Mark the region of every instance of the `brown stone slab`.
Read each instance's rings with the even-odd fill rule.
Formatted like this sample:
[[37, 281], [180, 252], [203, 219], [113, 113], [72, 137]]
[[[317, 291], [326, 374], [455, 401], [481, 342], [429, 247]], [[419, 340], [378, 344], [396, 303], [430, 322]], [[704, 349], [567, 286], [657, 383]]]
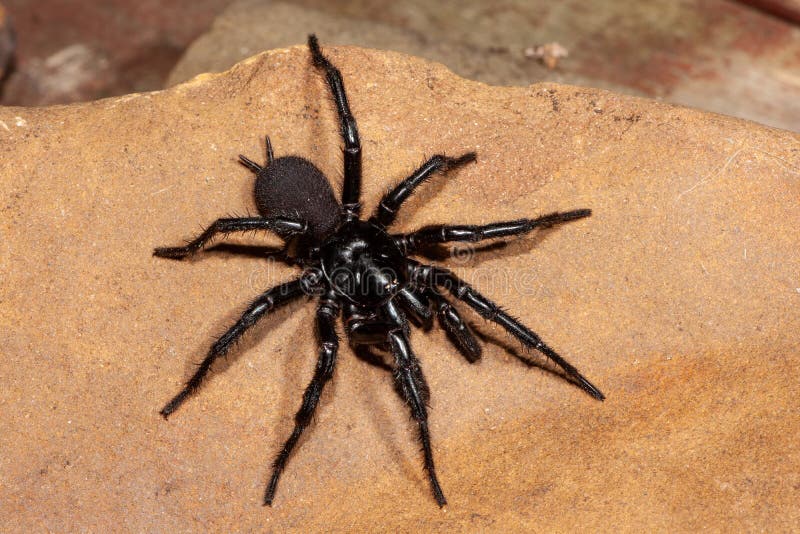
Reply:
[[[500, 3], [481, 0], [464, 0], [457, 2], [350, 0], [338, 3], [327, 0], [297, 0], [291, 3], [260, 0], [238, 0], [225, 10], [208, 32], [195, 41], [173, 70], [168, 83], [182, 82], [201, 72], [225, 70], [239, 60], [261, 50], [300, 44], [312, 30], [328, 43], [399, 51], [440, 62], [461, 76], [495, 85], [526, 85], [544, 81], [608, 89], [743, 118], [786, 129], [800, 132], [800, 29], [797, 25], [731, 0], [680, 1], [582, 0], [506, 0]], [[536, 47], [556, 43], [569, 54], [551, 68], [535, 57]]]
[[[478, 163], [430, 183], [407, 205], [396, 227], [401, 231], [436, 222], [483, 223], [588, 206], [595, 215], [472, 258], [445, 262], [525, 322], [597, 384], [609, 398], [599, 403], [552, 373], [524, 366], [499, 344], [487, 344], [482, 362], [470, 366], [438, 331], [411, 336], [431, 387], [431, 428], [441, 481], [450, 504], [440, 511], [430, 495], [411, 421], [386, 372], [358, 361], [346, 347], [315, 420], [289, 464], [272, 509], [260, 506], [270, 461], [288, 434], [314, 364], [313, 305], [300, 302], [263, 321], [198, 394], [167, 422], [157, 415], [210, 345], [257, 292], [292, 276], [292, 269], [260, 260], [209, 253], [184, 264], [151, 257], [152, 247], [177, 244], [217, 217], [254, 210], [251, 174], [234, 160], [239, 152], [260, 160], [264, 134], [270, 133], [277, 154], [304, 154], [341, 186], [341, 153], [334, 110], [304, 46], [261, 54], [218, 76], [203, 76], [169, 90], [56, 108], [0, 108], [0, 331], [4, 336], [0, 372], [0, 492], [4, 521], [20, 531], [430, 531], [793, 530], [799, 522], [800, 305], [800, 136], [730, 118], [606, 92], [556, 84], [502, 89], [460, 79], [438, 64], [397, 54], [350, 48], [327, 49], [345, 78], [364, 146], [364, 202], [370, 208], [392, 184], [433, 153], [478, 151]], [[497, 327], [480, 328], [517, 351]], [[256, 235], [245, 242], [275, 243]]]

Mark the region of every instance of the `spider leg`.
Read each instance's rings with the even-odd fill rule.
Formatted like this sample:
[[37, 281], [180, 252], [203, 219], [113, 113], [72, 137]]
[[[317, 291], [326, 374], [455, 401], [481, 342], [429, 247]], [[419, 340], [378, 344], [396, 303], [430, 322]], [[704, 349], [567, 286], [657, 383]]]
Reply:
[[313, 378], [304, 392], [302, 405], [295, 416], [295, 426], [293, 430], [273, 464], [273, 473], [265, 491], [264, 505], [271, 505], [273, 500], [278, 482], [290, 454], [297, 443], [303, 431], [310, 423], [325, 385], [333, 376], [338, 348], [338, 337], [336, 333], [334, 321], [339, 314], [339, 306], [332, 292], [321, 298], [317, 313], [317, 326], [320, 346], [319, 357]]
[[428, 297], [424, 292], [414, 291], [408, 288], [403, 288], [397, 293], [396, 297], [401, 306], [410, 316], [417, 325], [426, 329], [430, 328], [433, 314], [430, 309], [430, 303]]
[[427, 403], [431, 395], [418, 362], [411, 349], [408, 339], [408, 324], [403, 314], [391, 300], [382, 307], [381, 313], [362, 316], [354, 305], [345, 304], [343, 314], [345, 329], [351, 344], [361, 358], [384, 369], [388, 368], [378, 357], [369, 351], [369, 346], [376, 346], [391, 353], [394, 358], [394, 367], [390, 368], [393, 373], [397, 391], [410, 407], [412, 416], [418, 423], [425, 461], [425, 465], [436, 501], [440, 506], [444, 506], [446, 502], [435, 473], [427, 420]]
[[213, 344], [208, 354], [200, 364], [193, 376], [189, 379], [182, 390], [164, 406], [160, 413], [164, 418], [168, 418], [186, 399], [198, 389], [216, 359], [225, 355], [236, 341], [264, 315], [308, 292], [308, 280], [300, 276], [300, 278], [281, 284], [270, 289], [263, 293], [251, 303], [240, 319]]
[[591, 215], [591, 209], [581, 209], [567, 212], [555, 212], [533, 219], [522, 219], [511, 221], [500, 222], [484, 225], [435, 225], [427, 226], [408, 234], [392, 235], [400, 248], [407, 254], [412, 254], [422, 246], [426, 245], [450, 242], [478, 242], [484, 240], [525, 234], [537, 228], [546, 227], [587, 217]]
[[458, 349], [470, 363], [474, 363], [481, 359], [482, 352], [482, 348], [472, 332], [468, 324], [463, 319], [458, 311], [444, 296], [440, 295], [435, 290], [428, 290], [428, 294], [434, 302], [437, 316], [439, 323], [446, 332], [451, 341], [455, 344]]
[[476, 160], [476, 154], [473, 152], [462, 155], [454, 159], [443, 155], [435, 155], [429, 159], [412, 174], [401, 182], [383, 197], [378, 206], [372, 219], [386, 227], [390, 226], [394, 222], [397, 212], [404, 201], [408, 199], [417, 187], [437, 172], [445, 172]]
[[180, 247], [162, 247], [154, 249], [153, 256], [174, 259], [183, 259], [194, 254], [218, 234], [228, 234], [234, 232], [241, 232], [263, 230], [271, 230], [283, 236], [305, 233], [308, 228], [307, 223], [280, 217], [247, 217], [243, 218], [226, 218], [218, 219], [208, 227], [195, 239]]
[[324, 69], [326, 76], [326, 80], [332, 94], [341, 125], [341, 134], [345, 144], [344, 153], [344, 181], [342, 195], [342, 202], [345, 212], [352, 218], [358, 218], [360, 213], [361, 173], [361, 146], [356, 121], [350, 110], [343, 82], [340, 71], [323, 54], [318, 43], [316, 36], [312, 34], [308, 38], [308, 45], [312, 55], [312, 60], [315, 67]]
[[412, 351], [406, 334], [402, 328], [398, 328], [389, 332], [388, 337], [390, 348], [395, 360], [394, 378], [401, 396], [409, 405], [412, 417], [417, 421], [424, 455], [425, 467], [428, 473], [434, 497], [441, 508], [447, 503], [436, 476], [428, 426], [427, 405], [429, 397], [429, 391], [417, 359]]
[[537, 350], [546, 356], [563, 370], [569, 378], [573, 380], [583, 389], [596, 399], [601, 400], [605, 398], [602, 392], [581, 375], [579, 371], [556, 352], [542, 341], [540, 337], [517, 320], [506, 313], [497, 305], [482, 295], [473, 288], [450, 271], [446, 269], [410, 261], [412, 278], [423, 284], [433, 287], [444, 288], [457, 299], [466, 303], [484, 318], [499, 325], [527, 347]]

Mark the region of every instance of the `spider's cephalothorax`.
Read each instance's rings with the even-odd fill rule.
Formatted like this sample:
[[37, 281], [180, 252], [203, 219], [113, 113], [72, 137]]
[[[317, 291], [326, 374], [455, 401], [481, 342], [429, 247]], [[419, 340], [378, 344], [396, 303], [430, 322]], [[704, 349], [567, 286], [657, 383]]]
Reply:
[[485, 225], [431, 225], [407, 234], [390, 234], [388, 230], [402, 204], [420, 184], [436, 173], [443, 173], [477, 160], [473, 152], [454, 158], [436, 154], [384, 196], [370, 219], [360, 220], [361, 148], [355, 119], [350, 111], [340, 73], [323, 54], [313, 34], [308, 41], [313, 64], [324, 72], [338, 114], [344, 145], [344, 180], [341, 204], [336, 198], [329, 182], [322, 172], [306, 159], [298, 156], [274, 157], [269, 137], [266, 141], [267, 159], [264, 167], [241, 155], [240, 162], [256, 174], [255, 199], [261, 216], [219, 219], [185, 246], [154, 249], [155, 256], [182, 260], [196, 252], [218, 234], [256, 230], [271, 230], [286, 241], [278, 257], [303, 269], [301, 276], [265, 291], [252, 302], [238, 321], [213, 344], [209, 353], [181, 391], [160, 412], [166, 419], [198, 388], [215, 360], [224, 355], [263, 315], [306, 294], [318, 297], [316, 320], [320, 354], [314, 375], [304, 394], [293, 431], [274, 462], [272, 474], [263, 501], [271, 505], [281, 473], [293, 448], [314, 414], [324, 385], [333, 375], [338, 349], [335, 321], [341, 313], [345, 333], [356, 353], [366, 358], [373, 348], [390, 353], [393, 360], [392, 369], [397, 389], [417, 422], [427, 471], [435, 499], [442, 507], [446, 502], [435, 473], [428, 426], [429, 391], [417, 358], [409, 345], [409, 318], [418, 325], [429, 326], [434, 316], [459, 351], [472, 363], [481, 357], [481, 345], [450, 299], [461, 301], [485, 319], [499, 325], [526, 347], [537, 350], [549, 358], [570, 380], [601, 401], [603, 394], [543, 341], [536, 334], [447, 269], [421, 263], [410, 258], [426, 246], [459, 241], [475, 242], [524, 234], [532, 230], [589, 216], [591, 210], [584, 209]]

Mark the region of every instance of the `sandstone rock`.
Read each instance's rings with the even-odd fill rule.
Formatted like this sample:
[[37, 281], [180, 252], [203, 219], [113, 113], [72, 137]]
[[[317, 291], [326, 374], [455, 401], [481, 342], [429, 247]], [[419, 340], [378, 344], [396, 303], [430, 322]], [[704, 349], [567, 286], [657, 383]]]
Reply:
[[747, 0], [747, 3], [772, 14], [776, 16], [781, 17], [796, 23], [800, 22], [800, 0]]
[[[193, 42], [172, 71], [167, 82], [167, 87], [184, 82], [201, 73], [225, 71], [237, 62], [261, 50], [285, 47], [304, 43], [309, 32], [315, 32], [325, 42], [397, 51], [426, 58], [446, 64], [462, 76], [498, 85], [510, 84], [527, 85], [531, 83], [531, 74], [520, 66], [529, 61], [511, 62], [501, 54], [491, 54], [451, 42], [438, 36], [434, 38], [412, 30], [353, 17], [341, 16], [314, 9], [299, 7], [292, 4], [259, 0], [242, 0], [234, 3], [217, 18], [209, 31]], [[534, 71], [545, 70], [535, 65]]]
[[1, 108], [0, 327], [4, 333], [0, 377], [0, 494], [5, 520], [24, 531], [198, 530], [225, 531], [610, 530], [791, 530], [800, 520], [799, 380], [800, 227], [800, 136], [743, 121], [605, 92], [562, 85], [498, 88], [460, 79], [439, 65], [397, 54], [350, 48], [327, 49], [343, 73], [364, 144], [364, 202], [371, 208], [388, 187], [433, 153], [478, 151], [478, 164], [430, 183], [406, 208], [396, 228], [403, 230], [434, 222], [479, 223], [589, 206], [594, 216], [450, 265], [530, 325], [604, 390], [609, 398], [601, 404], [553, 374], [526, 367], [510, 355], [500, 330], [482, 327], [492, 339], [480, 364], [469, 365], [437, 330], [412, 337], [432, 389], [431, 424], [440, 476], [450, 503], [443, 512], [432, 502], [410, 420], [386, 373], [359, 361], [343, 346], [334, 382], [325, 393], [316, 419], [284, 474], [274, 508], [259, 505], [270, 461], [287, 435], [315, 360], [312, 304], [297, 304], [263, 321], [198, 394], [166, 423], [157, 414], [220, 333], [255, 294], [293, 274], [293, 269], [252, 258], [207, 253], [186, 264], [152, 258], [152, 247], [179, 243], [216, 217], [253, 210], [252, 175], [234, 161], [239, 152], [257, 158], [269, 132], [278, 154], [301, 153], [316, 162], [339, 188], [341, 157], [335, 115], [321, 77], [310, 68], [305, 47], [263, 53], [218, 76], [202, 76], [166, 91], [51, 108]]
[[[588, 6], [584, 0], [509, 0], [500, 4], [474, 0], [454, 2], [351, 0], [347, 2], [301, 0], [288, 4], [258, 0], [240, 0], [232, 4], [217, 20], [212, 29], [192, 45], [170, 76], [170, 84], [181, 82], [198, 73], [225, 70], [237, 61], [260, 50], [300, 44], [308, 32], [316, 31], [324, 42], [401, 51], [444, 63], [458, 75], [496, 85], [523, 85], [546, 81], [596, 87], [654, 98], [744, 118], [800, 132], [800, 87], [796, 74], [800, 68], [800, 28], [737, 3], [724, 0], [708, 0], [704, 2], [679, 2], [659, 0], [649, 2], [601, 1]], [[555, 42], [570, 54], [553, 69], [525, 53], [534, 47]]]

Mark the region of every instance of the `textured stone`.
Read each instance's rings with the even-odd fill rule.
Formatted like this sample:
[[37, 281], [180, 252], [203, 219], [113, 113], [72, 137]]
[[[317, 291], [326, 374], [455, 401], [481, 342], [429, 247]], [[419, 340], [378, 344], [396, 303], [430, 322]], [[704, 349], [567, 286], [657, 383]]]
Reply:
[[[5, 105], [35, 106], [84, 101], [110, 96], [162, 88], [167, 75], [188, 44], [207, 28], [216, 15], [231, 0], [173, 0], [169, 2], [158, 0], [106, 0], [102, 2], [77, 2], [61, 0], [4, 0], [4, 4], [13, 21], [19, 39], [15, 55], [15, 69], [4, 82], [0, 102]], [[3, 36], [0, 30], [0, 59], [2, 56]]]
[[237, 62], [261, 50], [285, 47], [304, 43], [309, 32], [314, 32], [325, 42], [396, 51], [444, 63], [465, 77], [495, 84], [512, 83], [528, 85], [530, 81], [527, 74], [492, 55], [465, 49], [444, 39], [432, 40], [421, 34], [405, 28], [347, 16], [341, 16], [310, 8], [299, 7], [288, 3], [257, 0], [242, 0], [234, 3], [217, 18], [209, 31], [193, 42], [170, 74], [167, 86], [184, 82], [200, 73], [225, 71]]
[[[480, 223], [590, 206], [594, 216], [477, 255], [471, 263], [454, 258], [446, 262], [522, 319], [601, 387], [609, 398], [601, 404], [553, 374], [524, 366], [501, 345], [517, 350], [497, 328], [481, 327], [492, 339], [480, 364], [468, 365], [439, 331], [414, 333], [412, 340], [432, 388], [431, 425], [440, 476], [450, 504], [439, 511], [429, 492], [411, 422], [386, 373], [362, 362], [343, 346], [335, 379], [323, 396], [317, 417], [288, 466], [272, 509], [259, 505], [270, 461], [287, 435], [315, 361], [312, 304], [296, 304], [263, 321], [196, 396], [166, 423], [157, 414], [212, 342], [256, 293], [293, 275], [292, 268], [213, 252], [183, 264], [151, 257], [152, 247], [177, 244], [220, 215], [253, 211], [252, 175], [234, 161], [239, 152], [258, 159], [268, 132], [278, 154], [306, 154], [340, 187], [341, 157], [335, 117], [323, 80], [310, 68], [306, 49], [298, 47], [261, 54], [218, 76], [205, 75], [166, 91], [51, 108], [0, 108], [0, 327], [4, 335], [0, 374], [0, 495], [5, 521], [21, 531], [138, 531], [591, 530], [793, 530], [800, 520], [799, 380], [800, 305], [800, 136], [747, 122], [606, 92], [560, 85], [500, 88], [462, 80], [437, 64], [397, 54], [350, 48], [327, 49], [343, 73], [364, 144], [364, 202], [370, 208], [391, 183], [408, 174], [427, 154], [478, 151], [478, 164], [432, 181], [408, 204], [396, 226], [400, 231], [433, 222]], [[256, 236], [246, 242], [276, 242]]]
[[[334, 2], [326, 0], [298, 0], [290, 4], [260, 0], [238, 0], [219, 17], [210, 31], [193, 43], [170, 76], [170, 84], [184, 81], [198, 73], [228, 69], [234, 62], [260, 50], [300, 44], [308, 32], [316, 32], [324, 42], [400, 51], [442, 62], [459, 75], [494, 85], [525, 85], [545, 81], [595, 87], [664, 100], [757, 121], [800, 132], [800, 82], [796, 74], [800, 69], [800, 27], [729, 0], [708, 0], [700, 2], [605, 0], [588, 4], [583, 0], [508, 0], [500, 4], [476, 0], [443, 1], [411, 0], [404, 2], [365, 0]], [[556, 42], [570, 53], [552, 69], [525, 53], [536, 46]]]
[[6, 78], [14, 53], [16, 47], [14, 29], [11, 21], [3, 5], [0, 3], [0, 83]]
[[742, 0], [744, 3], [749, 4], [779, 17], [787, 19], [796, 23], [800, 22], [800, 0]]

